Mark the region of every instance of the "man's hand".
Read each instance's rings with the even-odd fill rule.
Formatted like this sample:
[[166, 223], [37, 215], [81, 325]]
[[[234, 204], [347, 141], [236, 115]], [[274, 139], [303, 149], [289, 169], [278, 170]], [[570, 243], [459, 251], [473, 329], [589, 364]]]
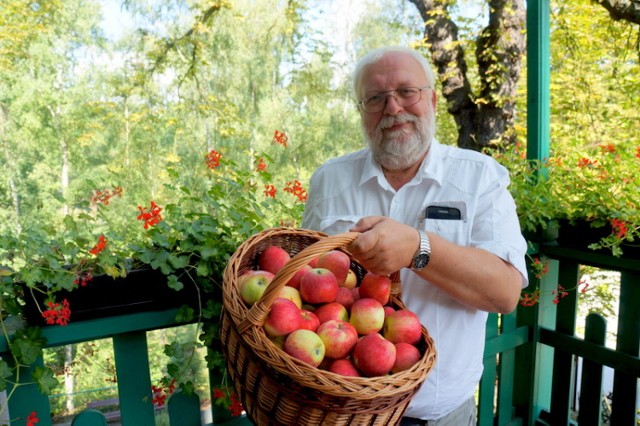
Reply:
[[347, 248], [360, 264], [370, 271], [382, 275], [388, 275], [409, 266], [419, 246], [419, 235], [415, 229], [383, 216], [372, 216], [360, 219], [349, 231], [362, 233]]

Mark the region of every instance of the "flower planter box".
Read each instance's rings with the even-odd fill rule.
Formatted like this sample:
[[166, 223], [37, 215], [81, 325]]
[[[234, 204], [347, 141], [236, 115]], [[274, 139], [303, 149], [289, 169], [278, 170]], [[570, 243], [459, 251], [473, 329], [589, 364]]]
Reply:
[[[164, 310], [181, 306], [185, 304], [197, 308], [198, 298], [197, 291], [188, 279], [181, 280], [184, 284], [184, 288], [178, 292], [168, 287], [166, 276], [157, 270], [133, 270], [124, 278], [115, 278], [105, 275], [96, 276], [86, 286], [77, 288], [72, 291], [57, 291], [55, 295], [57, 303], [67, 298], [71, 312], [70, 322], [80, 321], [132, 313]], [[30, 324], [43, 326], [47, 324], [38, 308], [45, 309], [44, 303], [46, 296], [40, 292], [25, 288], [25, 301], [24, 314], [26, 319]]]
[[[588, 247], [592, 244], [597, 243], [602, 239], [612, 234], [612, 229], [610, 225], [606, 225], [599, 227], [592, 227], [591, 222], [585, 221], [575, 221], [571, 223], [568, 221], [560, 221], [559, 225], [557, 242], [560, 246], [575, 249], [602, 254], [611, 255], [611, 250], [606, 248], [595, 250]], [[636, 242], [632, 243], [625, 241], [619, 245], [623, 251], [622, 257], [640, 259], [640, 242]]]

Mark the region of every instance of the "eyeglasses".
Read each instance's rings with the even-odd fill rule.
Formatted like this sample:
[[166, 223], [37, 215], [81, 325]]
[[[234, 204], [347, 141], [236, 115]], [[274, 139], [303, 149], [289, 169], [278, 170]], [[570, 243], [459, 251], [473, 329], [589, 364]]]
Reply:
[[400, 107], [408, 107], [418, 103], [421, 99], [421, 94], [423, 90], [431, 89], [430, 85], [423, 87], [412, 87], [400, 88], [378, 93], [362, 100], [357, 103], [362, 110], [368, 113], [374, 113], [381, 112], [386, 106], [389, 95], [393, 97]]

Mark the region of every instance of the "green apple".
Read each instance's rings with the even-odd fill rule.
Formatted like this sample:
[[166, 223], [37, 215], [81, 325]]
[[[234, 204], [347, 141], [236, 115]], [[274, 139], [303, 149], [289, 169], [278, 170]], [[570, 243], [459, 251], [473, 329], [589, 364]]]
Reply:
[[251, 270], [246, 272], [239, 277], [238, 284], [240, 295], [242, 299], [246, 304], [251, 305], [258, 301], [274, 277], [274, 274], [263, 270]]

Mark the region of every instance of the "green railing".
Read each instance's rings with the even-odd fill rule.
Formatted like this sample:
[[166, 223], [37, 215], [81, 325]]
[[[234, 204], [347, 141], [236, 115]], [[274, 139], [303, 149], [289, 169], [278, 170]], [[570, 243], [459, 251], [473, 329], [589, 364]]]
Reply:
[[[543, 256], [549, 265], [549, 272], [539, 280], [532, 278], [531, 286], [539, 286], [541, 296], [538, 305], [518, 308], [516, 313], [502, 316], [491, 315], [487, 324], [487, 343], [485, 353], [485, 370], [479, 390], [478, 425], [598, 425], [602, 424], [640, 426], [637, 403], [640, 373], [640, 309], [636, 306], [640, 298], [640, 259], [637, 248], [626, 251], [622, 258], [576, 246], [566, 247], [555, 242], [541, 245], [537, 255]], [[620, 299], [617, 313], [616, 348], [605, 347], [606, 319], [595, 313], [587, 315], [585, 324], [578, 324], [579, 265], [593, 266], [601, 269], [620, 272]], [[605, 366], [613, 369], [613, 390], [609, 400], [603, 389], [603, 371]], [[554, 304], [554, 292], [560, 282], [566, 288], [574, 288], [560, 301]], [[585, 327], [584, 339], [576, 335], [577, 326]]]
[[[640, 262], [636, 251], [619, 258], [585, 249], [566, 247], [553, 243], [540, 246], [537, 256], [545, 256], [549, 264], [549, 271], [541, 280], [531, 278], [531, 286], [539, 286], [541, 297], [536, 306], [522, 307], [510, 315], [490, 315], [488, 320], [484, 363], [485, 367], [478, 394], [478, 422], [479, 426], [500, 425], [600, 425], [603, 396], [602, 374], [604, 365], [614, 370], [613, 392], [610, 417], [612, 425], [636, 426], [637, 419], [638, 379], [640, 375], [640, 310], [636, 306], [640, 298]], [[54, 326], [42, 328], [48, 348], [107, 338], [113, 339], [114, 355], [117, 376], [120, 420], [123, 426], [155, 425], [155, 412], [151, 399], [151, 384], [146, 332], [175, 326], [175, 309], [115, 316], [99, 319], [74, 322], [65, 327]], [[587, 316], [585, 338], [577, 338], [578, 292], [576, 288], [558, 303], [553, 303], [552, 292], [560, 282], [566, 288], [577, 287], [580, 264], [621, 272], [616, 349], [604, 346], [605, 320], [598, 315]], [[28, 414], [36, 410], [40, 421], [37, 426], [52, 426], [52, 418], [44, 418], [43, 413], [50, 413], [49, 398], [38, 391], [35, 385], [18, 386], [10, 400], [11, 425], [25, 425]], [[197, 396], [188, 397], [180, 395], [169, 400], [168, 411], [172, 426], [201, 425], [200, 405]], [[233, 418], [213, 406], [213, 424], [249, 424], [246, 418]], [[74, 426], [107, 424], [99, 422], [100, 413], [89, 410], [75, 420]], [[8, 351], [3, 339], [0, 343], [0, 356]], [[580, 408], [577, 420], [572, 417], [577, 401]], [[582, 360], [579, 381], [577, 375], [578, 357]], [[21, 379], [25, 384], [29, 379], [29, 375], [22, 373]], [[210, 377], [211, 383], [216, 383], [216, 377]]]
[[[108, 338], [112, 338], [118, 390], [119, 422], [124, 426], [135, 426], [156, 425], [156, 411], [152, 402], [147, 336], [147, 332], [164, 328], [175, 327], [176, 308], [163, 311], [157, 311], [129, 314], [69, 323], [66, 327], [54, 326], [42, 327], [42, 334], [47, 340], [46, 347], [55, 347]], [[53, 422], [51, 417], [45, 417], [46, 413], [51, 413], [49, 397], [39, 392], [35, 384], [30, 384], [30, 371], [22, 371], [20, 378], [12, 377], [10, 381], [24, 384], [7, 390], [8, 394], [14, 391], [9, 400], [9, 416], [12, 426], [24, 426], [30, 413], [36, 411], [39, 421], [36, 426], [51, 426]], [[166, 408], [171, 426], [198, 426], [202, 424], [199, 397], [194, 394], [190, 396], [175, 394], [170, 398]], [[98, 410], [89, 408], [78, 414], [73, 421], [72, 426], [107, 425], [107, 419]], [[211, 416], [214, 425], [230, 426], [235, 425], [250, 424], [244, 417], [233, 418], [213, 405]], [[3, 337], [0, 341], [0, 356], [7, 361], [13, 358], [6, 356], [8, 349]], [[216, 383], [216, 377], [210, 377], [210, 383]], [[36, 365], [43, 365], [43, 360], [39, 359]]]

